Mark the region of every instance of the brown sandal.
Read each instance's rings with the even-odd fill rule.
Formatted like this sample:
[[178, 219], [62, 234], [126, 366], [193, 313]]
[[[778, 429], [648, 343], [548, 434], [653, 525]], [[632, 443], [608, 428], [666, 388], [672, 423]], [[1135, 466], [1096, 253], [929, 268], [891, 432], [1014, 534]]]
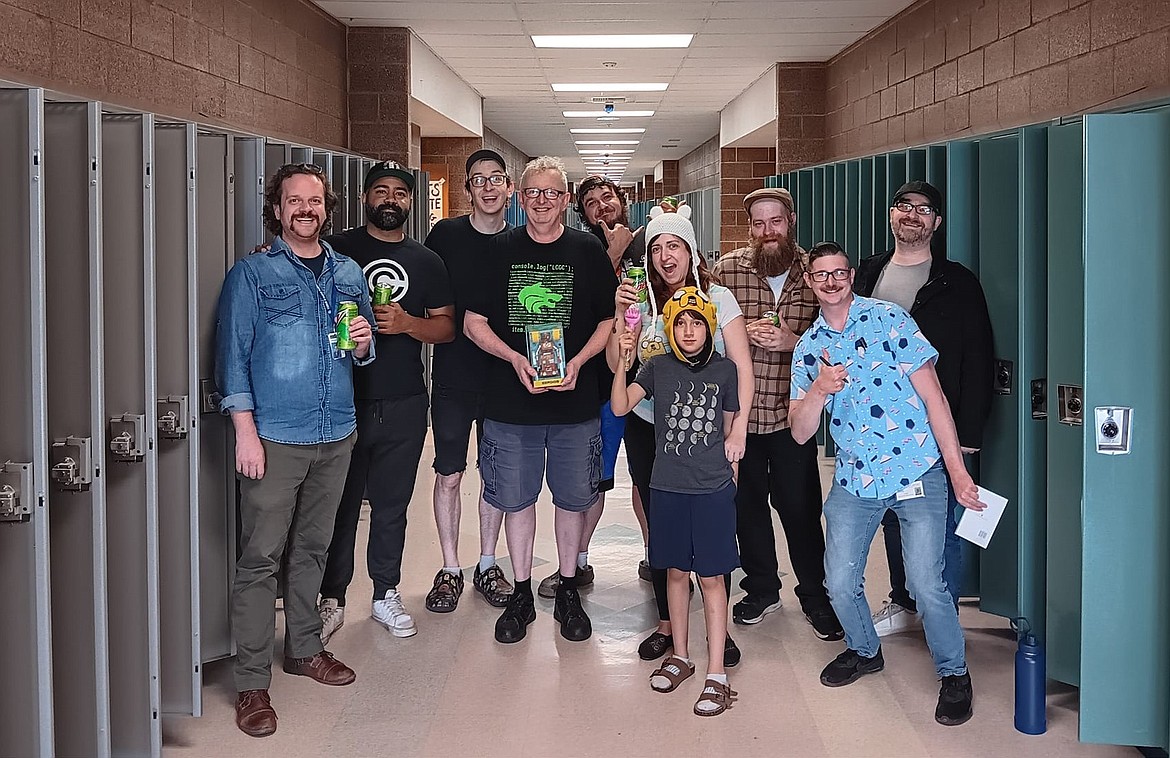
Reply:
[[[673, 655], [666, 658], [660, 668], [651, 674], [651, 688], [658, 692], [668, 693], [673, 691], [684, 681], [692, 676], [695, 671], [694, 663], [688, 663]], [[661, 677], [669, 681], [669, 686], [664, 688], [656, 686], [653, 682], [654, 677]]]
[[[694, 714], [701, 716], [716, 716], [731, 708], [737, 697], [738, 693], [730, 689], [730, 686], [707, 678], [703, 691], [695, 703]], [[698, 706], [705, 702], [714, 703], [717, 707], [713, 709], [702, 709]]]

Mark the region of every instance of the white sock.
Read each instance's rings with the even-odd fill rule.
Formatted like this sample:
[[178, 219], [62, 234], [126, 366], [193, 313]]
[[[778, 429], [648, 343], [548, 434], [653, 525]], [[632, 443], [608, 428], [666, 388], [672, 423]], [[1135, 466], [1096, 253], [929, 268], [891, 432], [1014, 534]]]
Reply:
[[458, 575], [462, 573], [462, 568], [457, 566], [455, 567], [450, 567], [444, 566], [443, 571], [453, 574]]
[[[652, 676], [650, 681], [652, 689], [659, 690], [663, 690], [670, 686], [670, 680], [663, 676]], [[688, 669], [691, 667], [691, 663], [690, 659], [677, 656], [674, 657], [681, 661], [684, 663], [684, 669]]]
[[706, 679], [713, 680], [725, 685], [729, 684], [728, 683], [728, 677], [726, 673], [718, 674], [709, 673], [706, 675]]
[[[716, 712], [719, 708], [718, 704], [710, 701], [699, 701], [694, 708], [705, 713]], [[717, 682], [726, 686], [728, 683], [728, 678], [726, 674], [712, 674], [710, 673], [706, 675], [706, 680]], [[714, 693], [714, 690], [708, 682], [704, 689], [704, 693], [709, 692]]]
[[479, 568], [481, 573], [487, 570], [491, 567], [496, 564], [496, 559], [494, 555], [485, 555], [481, 554], [479, 562]]
[[578, 553], [577, 562], [578, 568], [583, 569], [588, 565], [588, 551], [584, 551]]

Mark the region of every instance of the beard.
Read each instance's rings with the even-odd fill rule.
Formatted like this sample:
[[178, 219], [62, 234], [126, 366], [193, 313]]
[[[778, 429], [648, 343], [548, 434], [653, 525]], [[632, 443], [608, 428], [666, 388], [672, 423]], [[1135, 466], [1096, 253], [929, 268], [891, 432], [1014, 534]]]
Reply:
[[365, 211], [367, 220], [377, 228], [383, 231], [394, 231], [400, 229], [407, 219], [408, 211], [392, 203], [385, 203], [376, 207], [366, 204]]
[[891, 226], [891, 231], [896, 240], [903, 244], [914, 246], [919, 246], [928, 243], [933, 235], [933, 230], [926, 225], [916, 227], [911, 225], [907, 225], [903, 222], [899, 222]]
[[[616, 225], [620, 224], [629, 228], [628, 209], [623, 207], [620, 210], [617, 216], [612, 223], [605, 222], [611, 229]], [[602, 225], [604, 219], [599, 217], [596, 224], [591, 224], [587, 223], [591, 230], [602, 239], [603, 243], [605, 242], [604, 233]]]
[[[752, 237], [749, 242], [749, 246], [753, 268], [761, 275], [767, 277], [778, 276], [789, 271], [796, 257], [797, 250], [795, 241], [791, 234], [786, 237], [770, 235], [760, 238]], [[776, 243], [777, 247], [773, 249], [769, 248], [769, 243]]]

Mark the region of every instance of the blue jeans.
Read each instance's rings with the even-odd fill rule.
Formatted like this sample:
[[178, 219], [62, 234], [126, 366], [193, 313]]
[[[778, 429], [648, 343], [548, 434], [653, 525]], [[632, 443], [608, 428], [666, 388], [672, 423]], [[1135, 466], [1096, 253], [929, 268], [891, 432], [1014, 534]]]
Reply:
[[[905, 568], [902, 557], [901, 530], [898, 515], [890, 509], [883, 517], [881, 522], [890, 575], [891, 591], [889, 596], [892, 601], [911, 611], [917, 611], [917, 605], [907, 586]], [[946, 539], [944, 551], [943, 579], [956, 607], [959, 603], [963, 573], [961, 540], [955, 532], [961, 507], [956, 498], [948, 477], [948, 499], [946, 517]]]
[[894, 511], [899, 519], [908, 586], [922, 615], [927, 640], [939, 677], [966, 673], [965, 643], [956, 608], [944, 585], [942, 571], [945, 536], [945, 511], [949, 499], [947, 479], [941, 461], [921, 477], [925, 497], [899, 501], [895, 497], [867, 499], [858, 497], [834, 483], [824, 506], [826, 526], [826, 584], [832, 605], [844, 629], [847, 647], [869, 658], [877, 654], [880, 644], [864, 592], [864, 572], [869, 549], [879, 524], [887, 509]]

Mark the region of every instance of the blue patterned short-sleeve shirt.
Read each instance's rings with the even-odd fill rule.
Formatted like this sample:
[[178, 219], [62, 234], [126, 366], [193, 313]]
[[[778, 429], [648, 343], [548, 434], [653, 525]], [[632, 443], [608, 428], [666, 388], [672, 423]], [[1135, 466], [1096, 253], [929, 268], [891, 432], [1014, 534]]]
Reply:
[[792, 400], [803, 399], [820, 371], [822, 351], [827, 349], [831, 363], [845, 365], [849, 377], [844, 389], [828, 398], [826, 406], [830, 416], [830, 430], [837, 447], [835, 482], [861, 498], [887, 498], [922, 477], [942, 456], [928, 422], [925, 406], [910, 381], [910, 374], [939, 355], [922, 334], [913, 318], [901, 306], [855, 295], [842, 333], [834, 331], [821, 314], [799, 341], [794, 351], [791, 391]]

